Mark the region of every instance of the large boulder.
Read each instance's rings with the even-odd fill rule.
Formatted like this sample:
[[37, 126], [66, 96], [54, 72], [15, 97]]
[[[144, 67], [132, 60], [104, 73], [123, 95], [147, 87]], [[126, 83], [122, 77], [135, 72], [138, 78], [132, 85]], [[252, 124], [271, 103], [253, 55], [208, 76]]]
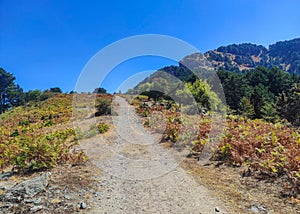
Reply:
[[32, 197], [45, 190], [48, 185], [48, 181], [49, 183], [51, 173], [50, 172], [46, 172], [34, 178], [22, 182], [13, 187], [10, 191], [13, 193], [27, 197]]

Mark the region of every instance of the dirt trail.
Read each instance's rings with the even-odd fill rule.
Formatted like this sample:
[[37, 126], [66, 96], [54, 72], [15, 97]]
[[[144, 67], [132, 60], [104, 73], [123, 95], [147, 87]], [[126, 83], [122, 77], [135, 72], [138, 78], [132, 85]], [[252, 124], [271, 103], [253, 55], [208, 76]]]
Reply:
[[176, 154], [169, 149], [164, 148], [157, 143], [159, 136], [152, 135], [145, 131], [139, 122], [134, 110], [123, 98], [117, 97], [118, 108], [116, 110], [119, 116], [113, 116], [115, 129], [101, 137], [90, 139], [86, 142], [82, 142], [81, 145], [93, 164], [102, 170], [103, 174], [98, 176], [102, 193], [99, 198], [95, 203], [97, 205], [88, 213], [196, 213], [216, 213], [215, 208], [218, 207], [221, 213], [226, 213], [224, 206], [221, 201], [211, 195], [208, 189], [196, 182], [193, 177], [180, 167], [179, 164], [181, 158], [186, 154], [177, 152]]

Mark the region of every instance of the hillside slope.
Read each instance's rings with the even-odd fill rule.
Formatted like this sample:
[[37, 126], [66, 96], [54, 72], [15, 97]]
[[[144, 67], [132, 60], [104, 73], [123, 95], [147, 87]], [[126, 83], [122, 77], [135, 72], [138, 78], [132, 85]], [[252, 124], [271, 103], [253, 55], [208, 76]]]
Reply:
[[300, 38], [295, 38], [295, 39], [284, 41], [280, 41], [276, 43], [271, 45], [267, 48], [263, 46], [249, 43], [238, 44], [234, 44], [226, 46], [222, 46], [214, 50], [209, 51], [204, 54], [212, 64], [212, 65], [218, 69], [232, 70], [239, 71], [252, 69], [258, 66], [263, 66], [269, 68], [273, 66], [277, 66], [282, 70], [286, 71], [290, 73], [300, 73]]

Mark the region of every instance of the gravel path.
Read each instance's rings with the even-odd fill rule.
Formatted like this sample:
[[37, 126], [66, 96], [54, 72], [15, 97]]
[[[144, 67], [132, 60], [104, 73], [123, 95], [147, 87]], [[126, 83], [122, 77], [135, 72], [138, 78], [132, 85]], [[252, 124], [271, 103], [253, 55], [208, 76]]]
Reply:
[[[171, 149], [164, 148], [157, 143], [160, 136], [157, 136], [147, 133], [139, 122], [134, 110], [123, 98], [117, 97], [115, 101], [119, 104], [117, 108], [118, 116], [113, 117], [114, 127], [113, 131], [100, 137], [91, 139], [86, 142], [82, 142], [81, 146], [84, 150], [93, 164], [101, 169], [103, 173], [99, 178], [100, 185], [103, 191], [96, 203], [96, 206], [88, 213], [195, 213], [225, 213], [224, 205], [217, 199], [212, 196], [208, 189], [200, 185], [186, 171], [179, 167], [180, 160], [185, 156], [184, 152], [173, 153]], [[215, 212], [216, 206], [221, 211]]]

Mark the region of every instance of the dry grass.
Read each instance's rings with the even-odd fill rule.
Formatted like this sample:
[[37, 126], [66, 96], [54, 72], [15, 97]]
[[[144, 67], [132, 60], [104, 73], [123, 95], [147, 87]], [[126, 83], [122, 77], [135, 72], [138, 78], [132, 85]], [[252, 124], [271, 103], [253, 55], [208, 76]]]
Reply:
[[182, 163], [181, 166], [192, 175], [193, 175], [198, 182], [213, 191], [218, 198], [224, 202], [232, 213], [252, 213], [250, 210], [251, 206], [263, 205], [270, 213], [300, 213], [300, 208], [299, 204], [295, 203], [295, 199], [283, 199], [278, 196], [278, 191], [280, 188], [280, 181], [273, 181], [269, 184], [268, 181], [259, 181], [252, 177], [242, 177], [241, 175], [245, 169], [244, 167], [234, 168], [223, 165], [216, 167], [216, 165], [212, 163], [202, 167], [196, 160], [188, 159]]

